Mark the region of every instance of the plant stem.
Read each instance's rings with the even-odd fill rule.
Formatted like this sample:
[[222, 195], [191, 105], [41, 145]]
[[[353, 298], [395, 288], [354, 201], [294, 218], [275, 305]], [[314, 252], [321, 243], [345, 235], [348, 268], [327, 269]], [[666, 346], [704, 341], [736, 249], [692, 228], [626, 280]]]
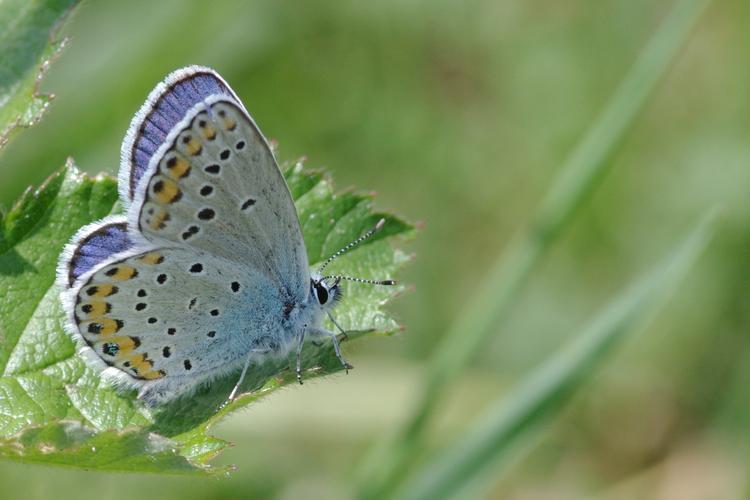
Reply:
[[435, 454], [435, 458], [410, 477], [398, 497], [412, 500], [450, 498], [488, 470], [503, 457], [514, 443], [556, 412], [618, 341], [646, 321], [686, 274], [710, 240], [714, 231], [718, 210], [711, 210], [684, 241], [666, 258], [612, 301], [567, 348], [561, 350], [524, 380], [509, 395], [497, 399], [480, 419], [469, 426], [470, 430], [441, 452]]
[[608, 103], [563, 165], [557, 178], [542, 201], [528, 228], [516, 234], [508, 248], [493, 266], [475, 296], [468, 301], [462, 313], [447, 331], [432, 357], [422, 396], [413, 415], [391, 439], [377, 448], [364, 466], [364, 476], [360, 484], [360, 497], [368, 500], [386, 497], [401, 482], [421, 448], [427, 424], [453, 379], [466, 367], [480, 349], [503, 325], [509, 311], [535, 267], [581, 205], [588, 197], [612, 164], [608, 160], [660, 79], [710, 0], [683, 0], [678, 2], [643, 50]]

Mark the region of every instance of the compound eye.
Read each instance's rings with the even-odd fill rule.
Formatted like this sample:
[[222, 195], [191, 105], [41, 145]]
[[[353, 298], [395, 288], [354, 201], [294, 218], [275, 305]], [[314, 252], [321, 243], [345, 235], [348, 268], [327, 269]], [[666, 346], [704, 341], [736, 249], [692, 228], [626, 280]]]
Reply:
[[327, 291], [326, 287], [319, 283], [315, 283], [315, 288], [316, 296], [318, 300], [320, 305], [323, 305], [327, 303], [329, 296], [328, 289]]

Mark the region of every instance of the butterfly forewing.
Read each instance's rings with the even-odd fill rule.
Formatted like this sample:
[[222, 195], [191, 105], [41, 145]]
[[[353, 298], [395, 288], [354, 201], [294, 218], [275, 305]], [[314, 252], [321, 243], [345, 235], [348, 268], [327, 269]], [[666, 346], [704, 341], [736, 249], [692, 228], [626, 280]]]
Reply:
[[154, 244], [190, 246], [262, 272], [292, 299], [301, 300], [307, 290], [307, 261], [297, 215], [289, 192], [266, 141], [243, 110], [230, 100], [221, 97], [213, 102], [200, 102], [170, 136], [170, 140], [152, 162], [152, 169], [143, 181], [142, 197], [137, 197], [131, 211], [138, 231]]
[[133, 119], [122, 146], [118, 189], [122, 200], [127, 208], [135, 196], [139, 181], [148, 169], [151, 159], [167, 138], [169, 132], [179, 124], [194, 105], [216, 95], [222, 95], [239, 103], [237, 96], [217, 73], [209, 68], [192, 66], [175, 71], [156, 86]]

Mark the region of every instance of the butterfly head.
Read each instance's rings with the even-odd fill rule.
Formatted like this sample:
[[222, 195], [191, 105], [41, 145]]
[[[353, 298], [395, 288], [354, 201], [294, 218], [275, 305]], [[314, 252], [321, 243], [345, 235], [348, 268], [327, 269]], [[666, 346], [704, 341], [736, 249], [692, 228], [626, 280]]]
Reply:
[[336, 252], [323, 263], [316, 274], [311, 277], [310, 291], [311, 295], [317, 302], [317, 304], [324, 308], [331, 307], [342, 298], [342, 292], [339, 284], [343, 280], [375, 285], [394, 285], [397, 283], [393, 280], [375, 280], [339, 275], [329, 275], [323, 276], [322, 273], [329, 264], [333, 262], [336, 258], [355, 247], [372, 236], [382, 228], [385, 223], [385, 219], [380, 219], [374, 227], [358, 238]]
[[326, 278], [319, 277], [317, 278], [311, 278], [310, 291], [311, 295], [320, 307], [326, 308], [331, 307], [343, 297], [339, 285], [341, 279], [335, 279], [329, 283]]

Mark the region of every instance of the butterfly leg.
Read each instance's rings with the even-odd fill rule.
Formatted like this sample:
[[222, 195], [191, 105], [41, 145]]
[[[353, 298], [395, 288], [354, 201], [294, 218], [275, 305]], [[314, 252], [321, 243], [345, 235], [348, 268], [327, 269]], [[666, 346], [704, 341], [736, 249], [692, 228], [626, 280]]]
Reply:
[[310, 332], [312, 335], [329, 337], [331, 338], [335, 353], [337, 357], [348, 374], [348, 370], [354, 368], [350, 363], [348, 363], [341, 352], [340, 348], [339, 341], [335, 332], [332, 332], [325, 329], [311, 329]]
[[274, 350], [269, 348], [267, 349], [251, 349], [247, 357], [241, 373], [240, 377], [238, 381], [231, 392], [228, 398], [227, 403], [229, 403], [233, 401], [237, 395], [238, 392], [247, 372], [253, 354], [268, 354]]
[[327, 313], [327, 314], [329, 318], [332, 322], [339, 330], [343, 336], [344, 340], [349, 340], [349, 338], [347, 332], [343, 329], [330, 312]]
[[239, 379], [230, 394], [227, 402], [232, 402], [235, 398], [244, 379], [251, 360], [252, 350], [247, 357], [244, 365]]
[[305, 336], [307, 327], [307, 325], [304, 325], [299, 337], [296, 353], [296, 373], [297, 379], [300, 385], [304, 384], [303, 383], [301, 373], [301, 354], [304, 343]]

